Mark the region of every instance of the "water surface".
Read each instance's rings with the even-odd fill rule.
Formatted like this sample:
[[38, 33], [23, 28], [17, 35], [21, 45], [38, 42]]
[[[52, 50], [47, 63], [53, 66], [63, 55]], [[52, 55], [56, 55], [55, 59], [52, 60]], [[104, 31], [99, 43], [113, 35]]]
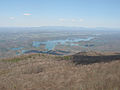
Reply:
[[79, 46], [80, 45], [74, 43], [78, 42], [83, 41], [89, 41], [95, 38], [93, 37], [89, 37], [87, 38], [76, 38], [68, 39], [70, 38], [63, 40], [54, 40], [42, 42], [37, 41], [33, 41], [33, 42], [32, 46], [36, 48], [40, 47], [40, 45], [45, 45], [45, 48], [47, 51], [52, 50], [56, 47], [55, 46], [60, 44], [61, 45], [66, 45], [75, 46]]

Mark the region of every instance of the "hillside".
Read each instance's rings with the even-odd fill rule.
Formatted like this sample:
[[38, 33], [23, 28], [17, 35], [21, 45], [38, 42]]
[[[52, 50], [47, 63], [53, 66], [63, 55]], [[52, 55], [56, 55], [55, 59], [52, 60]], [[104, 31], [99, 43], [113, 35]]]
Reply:
[[118, 53], [111, 53], [91, 52], [81, 52], [74, 55], [66, 56], [60, 56], [44, 54], [31, 54], [15, 57], [14, 58], [2, 59], [0, 61], [0, 90], [120, 90], [120, 54]]

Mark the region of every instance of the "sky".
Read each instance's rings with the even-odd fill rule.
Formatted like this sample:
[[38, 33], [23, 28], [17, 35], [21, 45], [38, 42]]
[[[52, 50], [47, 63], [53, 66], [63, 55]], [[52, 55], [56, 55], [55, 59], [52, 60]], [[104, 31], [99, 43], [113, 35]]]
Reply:
[[120, 28], [120, 0], [0, 0], [0, 27], [30, 27], [49, 26], [63, 26], [88, 27], [103, 27], [116, 28]]

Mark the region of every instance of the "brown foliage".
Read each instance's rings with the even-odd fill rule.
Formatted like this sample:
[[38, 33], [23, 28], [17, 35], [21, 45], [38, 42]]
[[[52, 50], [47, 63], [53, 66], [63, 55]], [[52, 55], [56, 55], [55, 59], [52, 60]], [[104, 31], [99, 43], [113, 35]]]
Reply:
[[[31, 58], [26, 59], [28, 60], [23, 60], [16, 63], [4, 62], [1, 61], [0, 64], [0, 90], [120, 90], [120, 61], [118, 60], [113, 60], [110, 62], [98, 62], [82, 65], [84, 64], [79, 64], [77, 65], [71, 61], [72, 59], [73, 58], [67, 57], [61, 57], [49, 55], [35, 55], [35, 59]], [[95, 60], [97, 58], [99, 58], [99, 55], [92, 55], [90, 60], [94, 59], [93, 57], [95, 56]], [[89, 55], [83, 55], [86, 56], [91, 56]], [[63, 58], [67, 59], [65, 60], [63, 60]], [[105, 59], [106, 57], [105, 58], [101, 58], [101, 59]], [[118, 59], [119, 58], [114, 58], [114, 59]]]

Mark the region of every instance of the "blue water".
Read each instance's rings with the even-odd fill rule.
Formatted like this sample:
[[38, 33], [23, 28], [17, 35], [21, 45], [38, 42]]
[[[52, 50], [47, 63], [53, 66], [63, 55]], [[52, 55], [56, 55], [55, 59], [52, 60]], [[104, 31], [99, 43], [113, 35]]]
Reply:
[[20, 55], [20, 53], [18, 52], [16, 52], [16, 55]]
[[[70, 38], [63, 40], [51, 40], [43, 42], [35, 41], [32, 42], [32, 46], [36, 48], [40, 47], [40, 45], [45, 45], [45, 47], [46, 51], [39, 51], [31, 50], [33, 51], [29, 50], [25, 50], [24, 47], [19, 47], [11, 48], [11, 50], [15, 50], [16, 52], [16, 55], [20, 55], [28, 52], [36, 52], [47, 53], [51, 50], [53, 50], [56, 46], [57, 45], [65, 45], [74, 46], [78, 46], [80, 45], [75, 43], [77, 42], [84, 41], [89, 41], [95, 38], [93, 37], [90, 37], [86, 38], [82, 39], [84, 38], [80, 39], [82, 38], [74, 38], [70, 39]], [[21, 50], [21, 52], [19, 52], [16, 50]]]
[[11, 48], [11, 50], [20, 50], [24, 48], [22, 47], [19, 47], [15, 48]]
[[84, 39], [78, 38], [69, 39], [61, 40], [53, 40], [44, 42], [34, 41], [33, 42], [32, 46], [36, 48], [41, 47], [39, 46], [44, 44], [45, 46], [45, 48], [47, 51], [52, 50], [56, 47], [55, 46], [59, 44], [64, 45], [76, 46], [80, 46], [79, 45], [74, 43], [78, 42], [83, 41], [89, 41], [95, 38], [93, 37], [89, 37]]

